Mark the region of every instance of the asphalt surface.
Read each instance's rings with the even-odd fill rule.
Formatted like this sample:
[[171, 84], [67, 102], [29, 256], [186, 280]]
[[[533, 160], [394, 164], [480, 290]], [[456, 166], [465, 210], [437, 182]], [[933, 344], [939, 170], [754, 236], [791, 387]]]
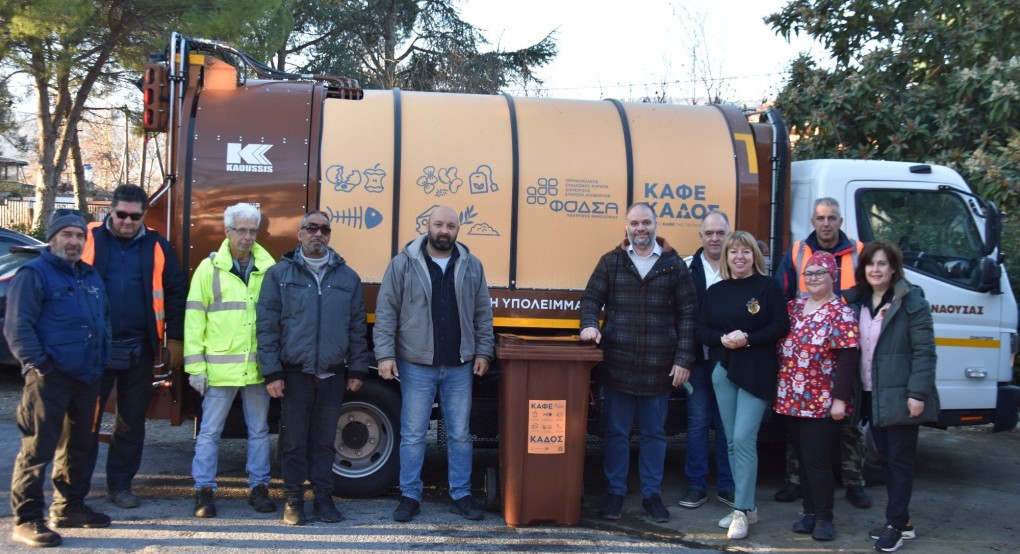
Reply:
[[[190, 463], [193, 452], [192, 425], [173, 427], [160, 420], [149, 424], [145, 456], [134, 490], [144, 504], [133, 510], [118, 509], [103, 498], [105, 445], [101, 446], [100, 461], [89, 502], [94, 509], [110, 514], [114, 521], [108, 529], [62, 529], [64, 552], [233, 552], [326, 549], [338, 552], [477, 552], [500, 551], [558, 552], [873, 552], [868, 530], [883, 523], [885, 492], [881, 485], [866, 488], [876, 505], [867, 510], [853, 508], [840, 492], [836, 504], [837, 539], [827, 544], [790, 532], [790, 525], [799, 518], [800, 503], [777, 503], [771, 496], [781, 485], [781, 451], [763, 448], [757, 495], [760, 519], [746, 540], [730, 541], [715, 523], [730, 510], [714, 499], [694, 511], [676, 506], [685, 489], [682, 446], [670, 446], [662, 495], [672, 515], [669, 523], [657, 524], [644, 519], [637, 483], [633, 478], [621, 521], [608, 523], [597, 517], [604, 485], [598, 448], [591, 448], [585, 463], [585, 489], [581, 524], [575, 527], [543, 526], [508, 528], [498, 511], [487, 513], [484, 521], [470, 522], [448, 512], [445, 456], [441, 447], [430, 448], [424, 478], [427, 487], [421, 514], [411, 524], [394, 523], [390, 517], [399, 497], [397, 490], [375, 499], [336, 499], [345, 520], [334, 525], [313, 520], [305, 527], [284, 526], [281, 513], [257, 514], [247, 505], [244, 440], [224, 440], [221, 446], [217, 519], [194, 519]], [[1020, 503], [1020, 431], [992, 434], [988, 426], [948, 430], [922, 429], [912, 514], [919, 538], [907, 542], [901, 552], [1020, 552], [1020, 521], [1014, 516]], [[13, 416], [20, 393], [20, 379], [0, 369], [0, 536], [5, 552], [25, 552], [31, 549], [9, 541], [12, 523], [8, 498], [11, 469], [20, 438]], [[481, 499], [485, 467], [495, 466], [498, 456], [494, 449], [476, 449], [474, 476], [477, 498]], [[282, 505], [278, 469], [274, 465], [273, 498]]]

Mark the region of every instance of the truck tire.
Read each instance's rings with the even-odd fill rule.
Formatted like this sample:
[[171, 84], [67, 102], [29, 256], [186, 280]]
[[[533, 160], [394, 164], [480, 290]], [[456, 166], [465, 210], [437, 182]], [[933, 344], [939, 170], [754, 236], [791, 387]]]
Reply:
[[342, 497], [372, 497], [382, 494], [397, 484], [399, 476], [400, 409], [401, 402], [398, 390], [374, 378], [366, 379], [359, 392], [346, 392], [340, 419], [337, 424], [336, 447], [337, 455], [333, 466], [335, 494]]
[[1009, 431], [1015, 428], [1018, 422], [1018, 408], [1020, 404], [1020, 387], [1012, 385], [1006, 385], [998, 388], [995, 417], [993, 425], [993, 432]]

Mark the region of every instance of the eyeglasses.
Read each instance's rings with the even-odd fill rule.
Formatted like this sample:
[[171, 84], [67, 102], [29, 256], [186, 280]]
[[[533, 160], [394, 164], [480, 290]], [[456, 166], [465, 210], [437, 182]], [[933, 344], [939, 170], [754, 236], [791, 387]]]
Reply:
[[256, 228], [244, 228], [228, 227], [228, 229], [242, 236], [253, 236], [253, 237], [257, 235], [258, 229]]
[[820, 270], [818, 271], [810, 272], [806, 271], [802, 273], [805, 280], [810, 280], [821, 279], [823, 276], [828, 275], [828, 271], [824, 270]]
[[114, 213], [118, 219], [129, 219], [129, 218], [133, 221], [139, 221], [144, 215], [144, 213], [132, 213], [119, 210], [115, 210]]
[[79, 210], [76, 209], [61, 208], [53, 210], [53, 214], [56, 216], [65, 216], [70, 215], [80, 217], [84, 217], [83, 213]]
[[320, 231], [324, 235], [330, 235], [332, 230], [329, 225], [322, 225], [309, 224], [300, 228], [308, 233], [308, 234], [313, 235]]

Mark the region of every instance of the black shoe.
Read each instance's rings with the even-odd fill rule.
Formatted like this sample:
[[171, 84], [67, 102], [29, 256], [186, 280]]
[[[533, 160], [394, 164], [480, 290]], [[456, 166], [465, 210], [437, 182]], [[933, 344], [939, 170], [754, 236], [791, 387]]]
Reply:
[[269, 498], [268, 486], [263, 484], [261, 485], [257, 485], [251, 489], [248, 504], [254, 508], [256, 512], [263, 513], [268, 513], [275, 512], [277, 508], [275, 504]]
[[660, 523], [669, 522], [670, 514], [663, 504], [660, 496], [656, 494], [642, 500], [642, 505], [647, 515], [653, 522]]
[[210, 487], [201, 487], [195, 494], [195, 503], [194, 516], [198, 518], [211, 518], [216, 517], [217, 513], [214, 501], [215, 491]]
[[727, 490], [721, 490], [717, 492], [717, 498], [720, 502], [729, 507], [735, 509], [735, 489], [729, 489]]
[[874, 544], [875, 550], [883, 552], [893, 552], [899, 549], [903, 544], [902, 532], [894, 527], [887, 525], [882, 531]]
[[[916, 538], [916, 529], [909, 523], [900, 530], [902, 540], [912, 540]], [[885, 528], [886, 527], [880, 527], [871, 530], [869, 534], [871, 539], [876, 540], [880, 537]]]
[[805, 514], [802, 519], [794, 523], [792, 527], [794, 532], [802, 534], [813, 534], [817, 523], [815, 514]]
[[54, 547], [60, 545], [62, 541], [61, 536], [49, 528], [44, 521], [40, 519], [23, 523], [13, 527], [11, 538], [14, 541], [34, 547]]
[[331, 497], [315, 498], [313, 504], [313, 513], [318, 516], [322, 522], [333, 523], [341, 521], [343, 519], [340, 513], [337, 509]]
[[684, 496], [678, 501], [678, 505], [683, 508], [694, 509], [699, 507], [708, 501], [708, 496], [705, 491], [688, 488]]
[[832, 521], [818, 520], [812, 533], [812, 539], [819, 541], [831, 541], [835, 539], [835, 529]]
[[67, 506], [58, 512], [51, 511], [51, 523], [54, 527], [61, 528], [104, 528], [110, 525], [111, 519], [108, 515], [96, 512], [84, 504], [78, 504], [73, 506]]
[[306, 525], [306, 517], [304, 511], [304, 502], [300, 500], [296, 501], [289, 501], [285, 504], [283, 518], [284, 522], [289, 525], [293, 525], [302, 526]]
[[401, 522], [410, 522], [414, 517], [420, 513], [420, 503], [412, 498], [402, 496], [398, 505], [392, 516], [394, 521]]
[[802, 496], [799, 484], [787, 482], [782, 489], [776, 492], [774, 496], [774, 499], [779, 502], [793, 502]]
[[136, 508], [140, 505], [140, 501], [128, 490], [121, 491], [116, 491], [108, 493], [106, 497], [108, 501], [120, 508], [125, 509], [131, 509]]
[[607, 494], [605, 500], [603, 507], [600, 512], [600, 516], [604, 519], [609, 520], [619, 520], [621, 516], [624, 499], [624, 495]]
[[481, 520], [484, 516], [484, 511], [475, 504], [471, 496], [468, 495], [453, 501], [450, 508], [450, 512], [461, 515], [464, 518], [470, 520]]
[[851, 486], [846, 488], [845, 496], [850, 501], [852, 505], [858, 508], [865, 509], [872, 507], [872, 501], [868, 495], [867, 495], [862, 486]]

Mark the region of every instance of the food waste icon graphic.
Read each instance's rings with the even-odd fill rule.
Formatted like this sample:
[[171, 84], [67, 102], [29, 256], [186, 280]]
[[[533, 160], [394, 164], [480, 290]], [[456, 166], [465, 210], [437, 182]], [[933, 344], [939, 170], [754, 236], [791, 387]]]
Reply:
[[380, 168], [380, 163], [371, 168], [363, 170], [353, 169], [345, 172], [345, 167], [341, 165], [332, 165], [326, 170], [325, 177], [334, 186], [334, 190], [340, 192], [350, 192], [364, 183], [364, 190], [373, 193], [382, 193], [385, 189], [384, 182], [387, 172]]
[[372, 207], [362, 207], [356, 206], [343, 209], [335, 209], [327, 206], [325, 210], [329, 216], [330, 221], [339, 223], [355, 229], [372, 229], [378, 226], [384, 219], [382, 214], [376, 209]]

